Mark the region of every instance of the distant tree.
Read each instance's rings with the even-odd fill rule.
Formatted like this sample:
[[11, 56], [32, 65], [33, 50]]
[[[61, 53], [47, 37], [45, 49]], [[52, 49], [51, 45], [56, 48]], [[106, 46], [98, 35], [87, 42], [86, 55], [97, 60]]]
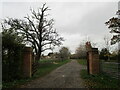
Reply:
[[119, 56], [120, 58], [120, 51], [118, 47], [112, 51], [111, 56], [110, 55], [111, 60], [115, 60], [119, 62], [120, 64]]
[[77, 48], [75, 52], [76, 56], [76, 57], [80, 59], [81, 58], [85, 59], [86, 57], [86, 48], [84, 44], [82, 43], [81, 43], [78, 48]]
[[110, 54], [109, 56], [110, 48], [110, 37], [106, 35], [107, 36], [104, 36], [105, 48], [106, 48], [108, 53], [105, 55], [109, 55], [107, 56], [108, 58], [109, 61], [110, 59]]
[[70, 57], [70, 59], [78, 59], [77, 55], [75, 54], [71, 54]]
[[35, 58], [38, 60], [40, 59], [41, 55], [41, 53], [48, 49], [51, 50], [57, 45], [58, 46], [62, 44], [63, 38], [64, 37], [60, 37], [56, 30], [56, 29], [53, 28], [54, 22], [54, 20], [52, 19], [47, 19], [48, 13], [47, 15], [46, 11], [50, 10], [47, 6], [46, 8], [46, 4], [43, 4], [41, 8], [39, 8], [37, 12], [31, 9], [31, 14], [32, 12], [31, 16], [27, 15], [29, 16], [25, 17], [26, 20], [15, 19], [11, 18], [5, 19], [3, 25], [2, 23], [2, 28], [3, 30], [7, 29], [16, 30], [18, 33], [18, 35], [22, 35], [24, 38], [24, 40], [25, 42], [30, 44], [33, 48], [34, 52], [35, 52], [37, 57]]
[[117, 60], [118, 58], [117, 59], [118, 55], [118, 51], [114, 51], [111, 53], [111, 57], [109, 57], [113, 60]]
[[108, 60], [108, 54], [110, 54], [107, 49], [108, 48], [103, 48], [100, 52], [100, 57], [99, 55], [100, 59], [102, 59], [106, 61]]
[[116, 14], [117, 16], [118, 14], [118, 17], [114, 17], [110, 19], [106, 22], [105, 23], [108, 27], [110, 29], [110, 33], [112, 33], [116, 34], [115, 36], [114, 34], [111, 40], [111, 44], [116, 44], [114, 43], [120, 42], [120, 17], [119, 19], [120, 15], [120, 10], [118, 10]]
[[69, 49], [66, 47], [62, 47], [59, 51], [59, 56], [61, 60], [69, 59], [70, 53]]

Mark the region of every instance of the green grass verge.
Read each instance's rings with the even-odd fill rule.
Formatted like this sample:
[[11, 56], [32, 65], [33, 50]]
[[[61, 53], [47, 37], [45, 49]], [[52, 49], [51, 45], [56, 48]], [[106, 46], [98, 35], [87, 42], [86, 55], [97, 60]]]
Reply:
[[39, 60], [39, 63], [50, 63], [55, 61], [56, 63], [56, 60], [47, 59], [46, 59]]
[[120, 82], [116, 79], [114, 79], [104, 73], [96, 75], [88, 75], [87, 70], [81, 70], [80, 74], [82, 79], [84, 79], [84, 82], [87, 88], [119, 88]]
[[69, 62], [71, 60], [66, 60], [62, 61], [55, 61], [55, 63], [47, 64], [45, 64], [41, 65], [41, 66], [38, 70], [33, 77], [35, 78], [40, 77], [41, 77], [47, 74], [58, 67]]
[[[36, 73], [35, 73], [33, 77], [30, 78], [26, 78], [18, 80], [12, 81], [14, 82], [10, 82], [4, 83], [3, 81], [2, 86], [4, 88], [17, 88], [15, 87], [19, 88], [21, 84], [24, 84], [32, 80], [36, 79], [45, 75], [49, 73], [58, 67], [69, 62], [71, 60], [64, 60], [62, 61], [53, 61], [56, 63], [45, 63], [45, 64], [40, 66]], [[42, 63], [45, 61], [41, 61]], [[50, 62], [49, 59], [48, 62]], [[46, 60], [45, 62], [47, 62]]]
[[79, 64], [83, 65], [87, 65], [87, 60], [85, 59], [80, 59], [78, 60], [77, 60]]

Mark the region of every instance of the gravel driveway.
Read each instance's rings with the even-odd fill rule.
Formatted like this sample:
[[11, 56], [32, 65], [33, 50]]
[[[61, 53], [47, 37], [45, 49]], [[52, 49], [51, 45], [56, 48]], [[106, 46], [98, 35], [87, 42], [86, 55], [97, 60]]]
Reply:
[[72, 61], [68, 63], [59, 67], [47, 75], [41, 78], [39, 78], [30, 82], [26, 84], [21, 86], [21, 88], [85, 88], [83, 84], [83, 82], [81, 78], [80, 77], [80, 70], [84, 68], [87, 68], [81, 65], [75, 60], [70, 60]]

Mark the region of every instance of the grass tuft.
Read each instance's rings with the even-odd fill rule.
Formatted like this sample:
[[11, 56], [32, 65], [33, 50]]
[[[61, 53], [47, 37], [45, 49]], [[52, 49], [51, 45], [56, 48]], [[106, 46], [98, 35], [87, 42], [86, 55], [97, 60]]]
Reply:
[[87, 60], [85, 59], [80, 59], [78, 60], [77, 60], [79, 64], [83, 65], [87, 65]]
[[104, 73], [99, 74], [95, 75], [88, 75], [87, 70], [83, 69], [85, 70], [81, 70], [80, 75], [81, 73], [81, 78], [85, 80], [85, 84], [87, 88], [119, 88], [119, 84], [120, 86], [119, 82], [120, 83], [117, 79], [112, 78]]

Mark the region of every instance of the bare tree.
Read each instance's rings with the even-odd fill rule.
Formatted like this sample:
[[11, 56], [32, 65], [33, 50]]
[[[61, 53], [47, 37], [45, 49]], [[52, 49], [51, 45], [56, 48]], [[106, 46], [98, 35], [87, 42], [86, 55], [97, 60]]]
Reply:
[[[22, 35], [24, 37], [24, 41], [27, 41], [25, 42], [30, 43], [34, 50], [34, 53], [35, 51], [37, 57], [35, 58], [39, 60], [42, 52], [44, 52], [44, 51], [49, 49], [52, 50], [54, 46], [58, 46], [62, 44], [61, 40], [62, 41], [63, 41], [63, 37], [60, 37], [56, 30], [56, 29], [53, 28], [54, 22], [54, 20], [52, 19], [48, 20], [47, 18], [48, 14], [46, 13], [49, 9], [50, 10], [46, 5], [47, 4], [43, 4], [41, 8], [40, 7], [36, 13], [36, 11], [31, 9], [31, 15], [27, 15], [27, 17], [25, 17], [25, 20], [9, 18], [4, 20], [4, 24], [2, 24], [2, 29], [5, 30], [17, 30], [18, 34], [18, 35]], [[6, 25], [7, 23], [7, 27]]]
[[86, 51], [85, 44], [83, 43], [81, 43], [78, 48], [77, 48], [75, 52], [78, 59], [79, 58], [85, 58], [86, 56]]

